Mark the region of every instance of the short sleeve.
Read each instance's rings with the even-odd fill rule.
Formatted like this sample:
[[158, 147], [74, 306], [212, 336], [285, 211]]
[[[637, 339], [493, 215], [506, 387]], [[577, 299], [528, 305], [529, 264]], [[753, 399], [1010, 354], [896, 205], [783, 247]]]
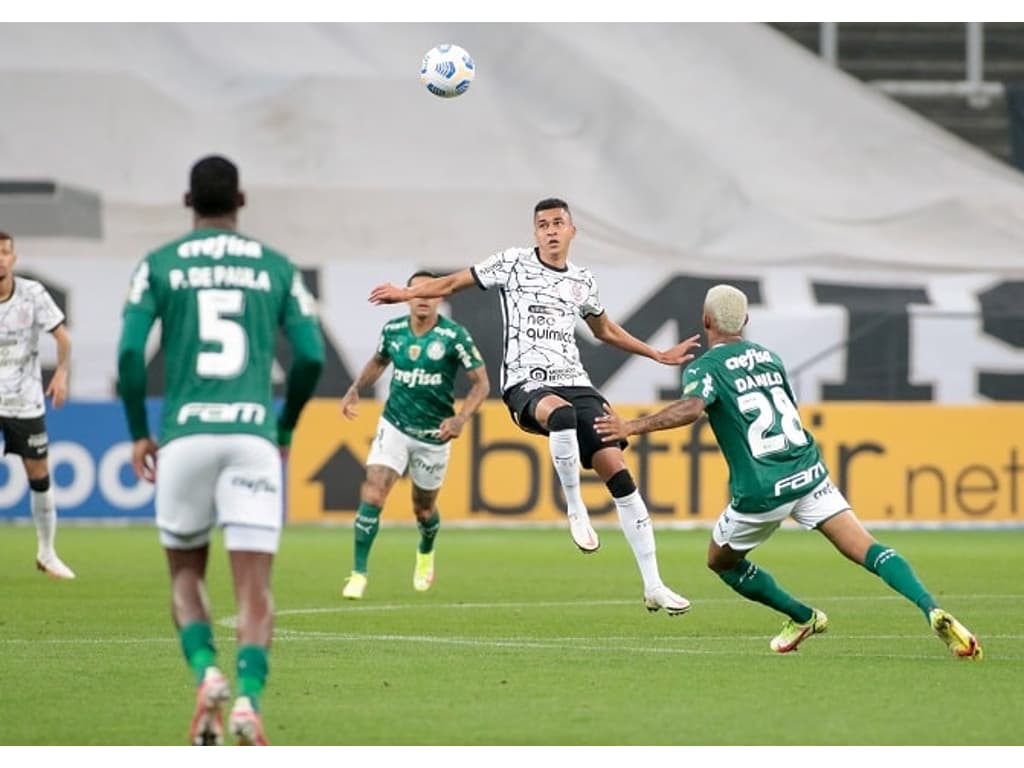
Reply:
[[710, 405], [717, 400], [714, 377], [708, 364], [696, 361], [685, 369], [682, 376], [682, 397], [700, 397], [706, 405]]
[[471, 336], [468, 330], [460, 326], [456, 334], [456, 338], [454, 348], [460, 363], [464, 370], [469, 371], [477, 368], [483, 365], [484, 361]]
[[509, 278], [518, 259], [518, 251], [514, 249], [508, 249], [492, 255], [486, 259], [471, 267], [471, 271], [476, 281], [484, 290], [495, 286], [500, 287], [507, 285]]
[[579, 308], [579, 312], [581, 317], [585, 318], [589, 316], [598, 316], [604, 313], [605, 309], [601, 303], [596, 279], [593, 274], [588, 271], [586, 273], [586, 296]]
[[40, 286], [41, 288], [34, 298], [36, 323], [38, 327], [48, 332], [55, 330], [65, 319], [64, 313], [60, 309], [48, 291]]
[[383, 360], [391, 360], [391, 356], [388, 350], [386, 328], [382, 328], [378, 340], [376, 351], [376, 356]]
[[289, 291], [285, 299], [282, 316], [282, 326], [286, 328], [294, 324], [305, 323], [319, 325], [317, 301], [308, 290], [303, 281], [301, 272], [292, 266], [291, 283]]

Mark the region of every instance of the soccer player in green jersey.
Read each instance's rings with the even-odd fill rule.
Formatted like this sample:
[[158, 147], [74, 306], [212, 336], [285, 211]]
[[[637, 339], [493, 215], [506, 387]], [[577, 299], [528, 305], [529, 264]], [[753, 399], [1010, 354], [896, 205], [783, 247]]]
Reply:
[[595, 420], [595, 429], [609, 442], [631, 435], [689, 425], [705, 412], [729, 467], [731, 502], [715, 523], [708, 552], [708, 567], [739, 594], [787, 615], [782, 631], [769, 643], [772, 650], [783, 654], [795, 650], [805, 638], [828, 629], [826, 613], [801, 602], [785, 591], [767, 571], [747, 559], [753, 548], [765, 542], [787, 517], [805, 528], [819, 530], [844, 556], [880, 577], [885, 583], [916, 605], [955, 657], [982, 659], [982, 648], [974, 634], [939, 606], [901, 554], [877, 542], [864, 528], [839, 489], [833, 485], [812, 434], [803, 427], [783, 363], [775, 353], [741, 336], [748, 319], [746, 295], [731, 285], [718, 285], [707, 291], [703, 319], [709, 350], [685, 369], [682, 381], [683, 397], [650, 416], [625, 421], [611, 411]]
[[[324, 364], [324, 347], [314, 300], [304, 287], [300, 271], [282, 254], [236, 230], [238, 209], [244, 204], [236, 166], [224, 157], [208, 156], [193, 165], [185, 205], [194, 211], [193, 231], [145, 255], [131, 278], [119, 347], [119, 393], [123, 401], [133, 443], [133, 466], [138, 477], [156, 484], [156, 522], [170, 570], [173, 621], [198, 687], [189, 738], [197, 746], [223, 743], [222, 705], [231, 696], [228, 681], [217, 665], [205, 580], [211, 530], [215, 524], [223, 528], [237, 603], [237, 670], [239, 691], [227, 725], [239, 744], [266, 745], [259, 703], [266, 681], [273, 622], [271, 568], [280, 540], [283, 513], [282, 460], [304, 404], [313, 393]], [[145, 346], [152, 325], [161, 321], [161, 345], [168, 361], [159, 445], [151, 434], [144, 405], [146, 383]], [[271, 374], [275, 336], [280, 327], [294, 351], [283, 407], [276, 419], [273, 413]]]
[[[465, 425], [489, 394], [490, 384], [484, 363], [468, 330], [439, 313], [440, 297], [409, 300], [410, 314], [390, 320], [382, 329], [376, 351], [342, 399], [343, 414], [350, 419], [357, 415], [358, 389], [373, 385], [390, 364], [394, 367], [389, 393], [367, 461], [366, 476], [354, 525], [355, 548], [353, 569], [343, 589], [343, 598], [361, 600], [366, 589], [369, 551], [378, 532], [380, 513], [394, 484], [407, 468], [412, 482], [412, 505], [420, 535], [412, 586], [418, 591], [428, 591], [434, 579], [434, 545], [441, 521], [435, 503], [448, 466], [451, 439], [459, 437]], [[454, 381], [458, 369], [465, 370], [472, 385], [458, 414], [454, 410]], [[436, 277], [423, 270], [415, 272], [406, 283], [410, 286]]]

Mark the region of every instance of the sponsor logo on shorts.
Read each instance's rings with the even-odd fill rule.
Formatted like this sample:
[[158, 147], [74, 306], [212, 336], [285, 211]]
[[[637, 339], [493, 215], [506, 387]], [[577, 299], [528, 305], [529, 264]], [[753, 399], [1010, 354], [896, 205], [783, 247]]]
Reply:
[[244, 488], [255, 494], [258, 493], [277, 493], [279, 489], [277, 485], [272, 481], [266, 478], [250, 478], [237, 476], [232, 478], [231, 482], [231, 486]]
[[435, 474], [442, 471], [446, 468], [446, 462], [441, 462], [427, 463], [417, 456], [411, 458], [411, 465], [430, 474]]
[[827, 482], [813, 493], [813, 499], [819, 499], [836, 491], [836, 487], [830, 482]]
[[47, 447], [48, 443], [48, 437], [46, 433], [37, 433], [28, 436], [26, 442], [28, 446], [37, 449], [42, 449]]

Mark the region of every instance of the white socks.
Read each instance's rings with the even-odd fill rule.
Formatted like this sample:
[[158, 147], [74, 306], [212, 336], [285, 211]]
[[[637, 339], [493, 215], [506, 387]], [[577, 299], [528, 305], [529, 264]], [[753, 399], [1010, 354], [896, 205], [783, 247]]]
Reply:
[[626, 496], [614, 499], [622, 530], [633, 551], [643, 579], [645, 593], [663, 584], [660, 575], [656, 555], [656, 547], [653, 527], [645, 504], [638, 490], [636, 490]]
[[56, 512], [52, 486], [44, 492], [30, 491], [30, 504], [32, 516], [37, 530], [38, 550], [38, 555], [50, 555], [54, 553], [54, 545], [56, 529]]
[[582, 498], [580, 486], [580, 461], [579, 448], [575, 429], [569, 429], [549, 432], [549, 449], [552, 460], [566, 498], [567, 510], [569, 515], [588, 514]]

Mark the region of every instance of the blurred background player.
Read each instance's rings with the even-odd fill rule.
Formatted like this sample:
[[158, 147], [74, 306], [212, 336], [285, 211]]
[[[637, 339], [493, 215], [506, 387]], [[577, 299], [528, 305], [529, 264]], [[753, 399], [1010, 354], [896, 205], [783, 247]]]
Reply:
[[[224, 157], [208, 156], [193, 165], [185, 205], [194, 211], [193, 231], [149, 253], [135, 269], [124, 310], [119, 352], [119, 388], [133, 441], [133, 465], [138, 477], [156, 483], [156, 521], [170, 570], [173, 618], [185, 656], [199, 684], [189, 741], [200, 746], [223, 742], [222, 704], [231, 696], [228, 681], [217, 665], [205, 581], [211, 531], [215, 524], [224, 528], [238, 613], [236, 662], [239, 692], [229, 718], [229, 730], [240, 744], [267, 744], [259, 708], [266, 680], [273, 625], [271, 570], [282, 527], [282, 459], [303, 406], [315, 390], [325, 356], [315, 303], [303, 284], [301, 274], [288, 258], [260, 242], [236, 232], [238, 210], [244, 203], [236, 166]], [[159, 449], [149, 430], [144, 404], [146, 383], [145, 344], [155, 320], [161, 320], [161, 345], [168, 361]], [[271, 374], [277, 329], [282, 329], [294, 351], [281, 415], [273, 417]]]
[[[435, 502], [447, 470], [452, 439], [459, 437], [464, 427], [488, 395], [490, 386], [484, 362], [467, 328], [439, 314], [440, 298], [417, 298], [409, 301], [410, 314], [387, 322], [381, 332], [376, 351], [343, 398], [341, 406], [345, 417], [356, 418], [359, 389], [373, 385], [391, 363], [395, 366], [388, 395], [367, 462], [360, 503], [354, 523], [354, 566], [342, 592], [346, 599], [361, 599], [367, 586], [368, 555], [379, 528], [379, 515], [392, 488], [408, 467], [412, 485], [412, 505], [420, 535], [413, 580], [414, 590], [426, 591], [434, 581], [434, 545], [441, 521]], [[465, 370], [472, 385], [458, 414], [454, 413], [454, 382], [458, 369]], [[407, 280], [410, 286], [436, 277], [430, 271], [417, 271]]]
[[803, 603], [782, 589], [768, 572], [747, 559], [748, 553], [766, 541], [789, 516], [804, 528], [819, 530], [844, 555], [880, 578], [918, 607], [937, 635], [956, 657], [982, 659], [982, 648], [973, 634], [938, 605], [901, 554], [877, 542], [863, 527], [840, 490], [832, 484], [813, 436], [803, 427], [784, 365], [776, 353], [741, 337], [748, 320], [746, 295], [731, 285], [718, 285], [707, 291], [703, 319], [709, 350], [684, 371], [682, 398], [651, 415], [625, 421], [612, 412], [596, 419], [596, 430], [606, 440], [615, 442], [631, 435], [689, 425], [705, 412], [729, 467], [731, 501], [713, 526], [707, 566], [740, 595], [771, 607], [789, 617], [769, 647], [780, 654], [796, 650], [804, 639], [829, 628], [826, 613]]
[[690, 602], [667, 587], [661, 579], [657, 561], [655, 540], [648, 510], [625, 463], [621, 444], [605, 445], [594, 431], [593, 421], [607, 403], [583, 368], [575, 336], [576, 319], [581, 316], [598, 339], [630, 353], [647, 357], [666, 365], [678, 365], [691, 359], [697, 335], [663, 351], [653, 349], [610, 319], [600, 301], [596, 281], [591, 271], [568, 261], [569, 248], [576, 232], [567, 202], [553, 197], [538, 202], [532, 212], [536, 247], [505, 249], [470, 268], [403, 288], [388, 283], [374, 288], [369, 299], [374, 303], [393, 303], [417, 298], [442, 297], [471, 286], [499, 288], [504, 326], [504, 354], [501, 385], [504, 400], [515, 423], [524, 431], [548, 436], [550, 454], [566, 499], [570, 533], [577, 547], [585, 553], [597, 552], [600, 544], [580, 492], [580, 466], [594, 469], [605, 483], [614, 500], [621, 527], [638, 563], [644, 585], [644, 603], [650, 612], [664, 608], [672, 616], [688, 611]]
[[55, 548], [57, 517], [48, 461], [48, 436], [45, 423], [45, 401], [39, 357], [39, 337], [41, 331], [51, 333], [57, 344], [57, 365], [45, 394], [51, 397], [54, 409], [60, 408], [66, 400], [71, 343], [63, 314], [42, 283], [23, 277], [15, 277], [14, 268], [17, 261], [13, 236], [0, 231], [0, 350], [0, 428], [3, 434], [4, 452], [20, 455], [30, 486], [30, 507], [37, 534], [36, 568], [57, 579], [75, 579], [75, 574], [58, 557]]

